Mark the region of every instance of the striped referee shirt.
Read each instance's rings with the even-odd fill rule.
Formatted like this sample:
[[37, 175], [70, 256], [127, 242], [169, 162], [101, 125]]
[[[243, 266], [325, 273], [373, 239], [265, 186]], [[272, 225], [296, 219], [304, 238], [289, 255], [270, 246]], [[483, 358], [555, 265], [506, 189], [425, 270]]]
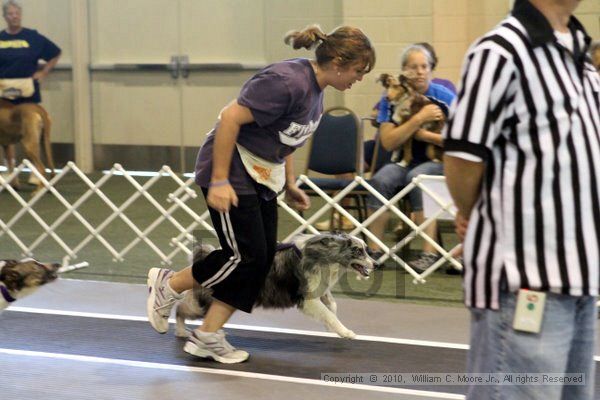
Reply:
[[466, 305], [470, 307], [499, 309], [499, 291], [506, 285], [510, 291], [526, 288], [578, 296], [598, 294], [600, 249], [600, 79], [587, 54], [590, 39], [578, 19], [571, 17], [569, 27], [574, 39], [571, 46], [561, 44], [548, 21], [529, 1], [517, 1], [512, 14], [472, 46], [467, 53], [457, 100], [453, 105], [444, 134], [446, 151], [455, 156], [478, 157], [485, 162], [486, 167], [480, 195], [469, 218], [469, 225], [464, 244], [465, 254], [464, 288]]

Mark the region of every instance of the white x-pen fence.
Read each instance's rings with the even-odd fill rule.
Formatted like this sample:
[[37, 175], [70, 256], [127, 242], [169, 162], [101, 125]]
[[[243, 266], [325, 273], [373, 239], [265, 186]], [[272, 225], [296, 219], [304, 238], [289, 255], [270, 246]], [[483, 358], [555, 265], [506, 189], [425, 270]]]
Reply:
[[[147, 246], [158, 258], [163, 265], [170, 265], [177, 254], [182, 253], [189, 255], [194, 231], [200, 229], [216, 235], [211, 225], [208, 211], [198, 214], [190, 202], [199, 196], [192, 178], [184, 180], [166, 165], [141, 185], [121, 164], [116, 164], [94, 183], [71, 161], [50, 180], [45, 179], [27, 159], [11, 173], [0, 176], [0, 196], [12, 196], [21, 206], [14, 215], [0, 218], [0, 241], [10, 239], [20, 250], [24, 256], [35, 256], [35, 251], [44, 241], [53, 240], [64, 252], [63, 264], [67, 265], [80, 256], [85, 256], [85, 248], [91, 241], [98, 241], [112, 256], [114, 262], [122, 262], [130, 251], [137, 246]], [[313, 224], [333, 208], [353, 223], [355, 227], [350, 234], [362, 234], [379, 245], [384, 254], [378, 261], [383, 262], [390, 258], [401, 266], [414, 277], [414, 282], [425, 283], [425, 278], [446, 262], [450, 262], [458, 269], [463, 268], [454, 258], [461, 245], [447, 251], [432, 238], [425, 234], [424, 229], [438, 219], [454, 218], [455, 212], [446, 188], [444, 178], [439, 176], [419, 176], [391, 199], [387, 200], [361, 177], [357, 177], [344, 189], [332, 197], [323, 192], [307, 176], [301, 175], [298, 180], [309, 186], [324, 199], [325, 204], [307, 219], [291, 208], [283, 200], [283, 195], [277, 200], [280, 208], [291, 215], [299, 224], [283, 241], [288, 241], [296, 234], [306, 231], [318, 233]], [[397, 253], [418, 236], [432, 245], [441, 255], [440, 259], [420, 274], [402, 259]], [[390, 248], [367, 228], [380, 215], [389, 210], [411, 229], [411, 233]], [[383, 206], [361, 223], [350, 213], [340, 205], [340, 200], [357, 187], [365, 188], [382, 202]], [[397, 206], [398, 202], [417, 187], [423, 191], [424, 209], [427, 218], [419, 227]], [[101, 189], [115, 176], [123, 177], [134, 189], [134, 194], [118, 205]], [[43, 187], [32, 194], [15, 191], [9, 183], [27, 168], [42, 182]], [[57, 189], [58, 183], [71, 173], [88, 188], [76, 200], [70, 202]], [[134, 202], [142, 198], [151, 204], [156, 214], [154, 221], [145, 226], [138, 226], [130, 216]], [[64, 207], [65, 211], [51, 222], [46, 221], [35, 209], [35, 205], [46, 196], [54, 196]], [[95, 196], [111, 210], [110, 215], [94, 226], [84, 214], [83, 204]], [[24, 217], [32, 217], [43, 231], [33, 240], [26, 242], [14, 229]], [[134, 234], [135, 238], [123, 246], [122, 239], [116, 240], [104, 234], [106, 227], [118, 220], [122, 221]], [[63, 224], [72, 223], [75, 218], [81, 231], [78, 243], [69, 245], [57, 231]], [[168, 180], [177, 187], [163, 199], [154, 198], [149, 190], [161, 180]], [[168, 224], [178, 233], [172, 237], [151, 240], [150, 235], [162, 224]], [[181, 212], [188, 217], [176, 219], [173, 215]]]

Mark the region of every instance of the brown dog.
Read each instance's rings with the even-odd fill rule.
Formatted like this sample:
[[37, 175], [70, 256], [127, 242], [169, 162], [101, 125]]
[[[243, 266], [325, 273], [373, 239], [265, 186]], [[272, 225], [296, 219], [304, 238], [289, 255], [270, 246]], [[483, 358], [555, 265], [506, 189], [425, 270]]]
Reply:
[[20, 261], [12, 260], [0, 260], [0, 311], [6, 308], [13, 302], [32, 293], [41, 286], [57, 279], [60, 264], [44, 264], [32, 259], [25, 259]]
[[[401, 125], [427, 105], [432, 104], [431, 100], [416, 90], [411, 81], [406, 75], [401, 74], [396, 78], [389, 74], [383, 73], [378, 79], [387, 90], [388, 101], [396, 107], [392, 116], [393, 121], [399, 125]], [[427, 155], [429, 159], [441, 161], [442, 157], [442, 149], [430, 143], [427, 147]], [[402, 161], [408, 165], [412, 159], [412, 138], [403, 143], [403, 156]], [[429, 122], [422, 125], [422, 129], [437, 133], [441, 133], [445, 120]]]
[[[46, 159], [54, 175], [54, 163], [51, 148], [50, 137], [51, 121], [47, 112], [41, 105], [33, 103], [25, 103], [16, 105], [4, 100], [0, 100], [0, 143], [7, 155], [9, 172], [13, 171], [15, 166], [13, 157], [8, 156], [8, 147], [21, 141], [25, 155], [35, 166], [42, 175], [45, 176], [45, 167], [41, 160], [40, 154], [39, 143], [43, 138]], [[18, 179], [12, 184], [18, 188]], [[42, 185], [38, 184], [38, 191]]]

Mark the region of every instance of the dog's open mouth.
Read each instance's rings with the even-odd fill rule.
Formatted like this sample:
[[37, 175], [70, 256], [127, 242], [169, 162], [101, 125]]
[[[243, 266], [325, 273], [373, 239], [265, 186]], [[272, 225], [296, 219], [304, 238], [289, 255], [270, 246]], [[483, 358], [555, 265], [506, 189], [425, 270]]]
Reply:
[[358, 272], [361, 276], [365, 277], [369, 277], [372, 270], [372, 268], [368, 268], [370, 267], [362, 264], [358, 262], [351, 262], [351, 267]]

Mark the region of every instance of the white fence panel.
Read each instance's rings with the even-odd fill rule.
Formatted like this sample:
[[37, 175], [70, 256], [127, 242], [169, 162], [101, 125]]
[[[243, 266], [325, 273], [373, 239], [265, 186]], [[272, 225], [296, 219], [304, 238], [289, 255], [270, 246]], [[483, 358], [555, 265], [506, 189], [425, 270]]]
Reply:
[[[194, 230], [201, 229], [217, 237], [211, 225], [208, 211], [197, 213], [190, 202], [198, 198], [197, 189], [192, 178], [184, 180], [166, 165], [142, 184], [118, 163], [95, 182], [82, 172], [73, 162], [69, 162], [59, 173], [48, 181], [26, 159], [10, 175], [0, 175], [0, 196], [11, 195], [20, 206], [19, 210], [4, 221], [0, 217], [0, 241], [3, 236], [10, 238], [25, 256], [33, 256], [36, 249], [45, 241], [52, 240], [64, 251], [63, 265], [67, 265], [84, 253], [90, 242], [97, 241], [112, 255], [113, 261], [122, 262], [131, 250], [140, 246], [146, 246], [155, 254], [163, 265], [170, 265], [177, 254], [183, 253], [189, 256]], [[349, 220], [355, 227], [350, 233], [354, 235], [362, 234], [375, 243], [383, 250], [384, 254], [378, 261], [383, 262], [390, 258], [407, 271], [414, 279], [414, 283], [425, 283], [425, 278], [446, 262], [451, 262], [460, 270], [461, 266], [453, 257], [460, 249], [460, 244], [448, 252], [432, 238], [424, 233], [424, 229], [436, 219], [453, 219], [456, 212], [448, 193], [444, 178], [439, 176], [419, 176], [388, 201], [361, 177], [357, 177], [344, 189], [332, 197], [325, 193], [305, 175], [300, 175], [299, 182], [307, 185], [323, 198], [325, 204], [306, 219], [284, 202], [282, 194], [277, 200], [281, 211], [289, 214], [299, 224], [284, 241], [301, 232], [319, 233], [313, 225], [333, 209]], [[432, 245], [442, 255], [439, 260], [420, 274], [396, 253], [419, 236]], [[380, 215], [388, 210], [411, 228], [411, 232], [401, 240], [389, 247], [367, 228]], [[365, 189], [382, 202], [383, 206], [363, 221], [359, 221], [341, 205], [341, 199], [358, 187]], [[396, 204], [415, 188], [422, 189], [426, 219], [419, 227]], [[13, 178], [28, 168], [42, 183], [42, 187], [27, 199], [13, 189], [9, 183]], [[45, 220], [35, 209], [36, 203], [45, 196], [53, 196], [66, 210], [51, 222]], [[126, 181], [135, 193], [120, 204], [109, 197], [103, 189], [117, 176]], [[92, 198], [99, 199], [111, 212], [102, 222], [94, 226], [83, 212], [85, 203]], [[86, 189], [75, 201], [70, 202], [56, 188], [67, 175], [78, 178]], [[14, 229], [24, 217], [32, 217], [43, 230], [35, 239], [28, 241], [18, 235]], [[139, 226], [131, 215], [135, 213], [132, 208], [136, 201], [144, 200], [151, 205], [152, 212], [157, 214], [150, 224]], [[69, 245], [57, 232], [63, 224], [71, 223], [73, 217], [78, 222], [81, 232], [78, 243]], [[135, 238], [124, 245], [123, 239], [110, 238], [105, 232], [108, 226], [119, 221], [134, 234]], [[165, 180], [176, 187], [166, 198], [155, 198], [150, 191], [159, 182]], [[175, 230], [176, 234], [161, 241], [151, 238], [151, 234], [165, 224]], [[177, 213], [186, 217], [179, 220], [175, 217]]]

